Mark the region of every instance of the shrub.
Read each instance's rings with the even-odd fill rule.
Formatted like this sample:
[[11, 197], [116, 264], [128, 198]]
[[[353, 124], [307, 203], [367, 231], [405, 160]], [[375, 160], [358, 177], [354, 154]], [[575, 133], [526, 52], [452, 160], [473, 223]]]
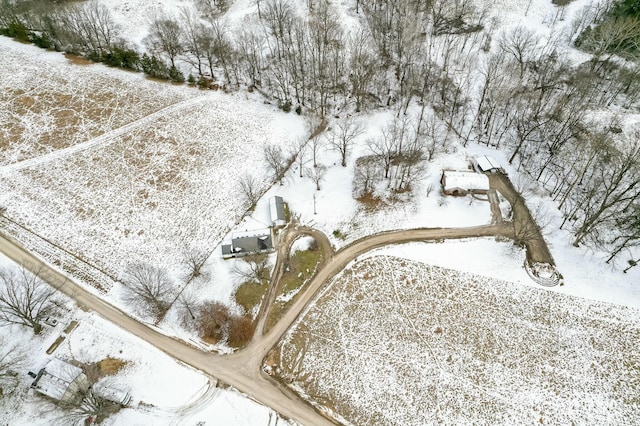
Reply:
[[169, 70], [169, 77], [173, 82], [182, 83], [186, 80], [185, 79], [183, 73], [174, 66], [172, 66]]
[[230, 347], [237, 348], [241, 347], [250, 341], [254, 333], [254, 325], [251, 319], [246, 316], [235, 316], [229, 319], [228, 343]]
[[27, 28], [23, 23], [18, 21], [14, 21], [9, 24], [8, 27], [0, 30], [0, 34], [13, 38], [18, 41], [29, 42], [29, 32]]
[[291, 111], [292, 105], [290, 101], [286, 101], [286, 102], [280, 104], [280, 108], [285, 112], [287, 112], [287, 113]]
[[34, 34], [36, 33], [31, 33], [30, 38], [33, 43], [37, 46], [41, 48], [48, 49], [53, 47], [53, 42], [47, 33], [43, 33], [40, 35]]
[[169, 78], [169, 70], [167, 66], [163, 61], [159, 59], [154, 55], [149, 56], [145, 53], [140, 60], [140, 67], [144, 73], [151, 77], [168, 80]]
[[222, 339], [227, 328], [230, 317], [230, 313], [228, 307], [221, 303], [217, 302], [206, 302], [199, 310], [199, 328], [201, 336], [204, 340], [210, 343], [216, 343]]

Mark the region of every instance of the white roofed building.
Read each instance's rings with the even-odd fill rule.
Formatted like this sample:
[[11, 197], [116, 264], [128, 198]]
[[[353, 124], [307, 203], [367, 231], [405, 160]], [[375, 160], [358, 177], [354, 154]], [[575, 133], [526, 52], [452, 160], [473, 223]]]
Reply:
[[484, 155], [482, 156], [478, 156], [473, 159], [473, 166], [475, 170], [479, 173], [488, 173], [503, 172], [503, 170], [499, 163], [493, 157]]
[[445, 170], [442, 174], [441, 181], [443, 192], [448, 195], [461, 196], [469, 194], [486, 194], [490, 189], [488, 176], [482, 174], [473, 172], [459, 171], [451, 171]]

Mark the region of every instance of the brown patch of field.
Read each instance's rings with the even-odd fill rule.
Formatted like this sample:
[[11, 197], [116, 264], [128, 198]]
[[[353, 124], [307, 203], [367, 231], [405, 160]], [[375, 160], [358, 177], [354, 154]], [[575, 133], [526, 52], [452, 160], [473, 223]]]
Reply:
[[378, 197], [374, 196], [372, 192], [367, 192], [362, 195], [356, 199], [366, 209], [370, 211], [383, 207], [386, 205], [382, 199]]
[[64, 55], [67, 60], [71, 63], [76, 65], [80, 65], [84, 66], [88, 65], [92, 65], [95, 63], [94, 62], [88, 59], [81, 56], [75, 55], [69, 53], [65, 53]]
[[83, 363], [79, 363], [91, 383], [97, 382], [100, 378], [117, 374], [120, 371], [127, 366], [128, 362], [116, 358], [108, 357], [95, 363], [91, 363], [87, 364]]

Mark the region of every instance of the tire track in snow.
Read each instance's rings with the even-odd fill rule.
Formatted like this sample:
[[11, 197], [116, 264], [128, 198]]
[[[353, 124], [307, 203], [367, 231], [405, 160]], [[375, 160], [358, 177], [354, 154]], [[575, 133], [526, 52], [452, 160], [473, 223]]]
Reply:
[[0, 176], [8, 174], [56, 160], [64, 159], [77, 153], [89, 150], [94, 148], [107, 146], [121, 136], [129, 132], [139, 128], [152, 122], [163, 116], [168, 115], [189, 107], [194, 106], [207, 100], [207, 96], [199, 96], [194, 98], [190, 98], [170, 105], [144, 117], [118, 128], [107, 132], [87, 141], [65, 148], [58, 150], [36, 157], [24, 160], [1, 167], [0, 168]]

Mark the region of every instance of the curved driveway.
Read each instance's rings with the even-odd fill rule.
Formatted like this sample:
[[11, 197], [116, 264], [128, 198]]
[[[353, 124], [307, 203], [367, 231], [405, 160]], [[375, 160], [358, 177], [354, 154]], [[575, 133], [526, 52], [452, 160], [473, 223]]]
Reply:
[[[94, 311], [106, 319], [146, 341], [174, 358], [230, 385], [286, 417], [307, 425], [327, 425], [335, 423], [313, 408], [292, 391], [262, 372], [263, 359], [303, 311], [323, 285], [359, 255], [381, 246], [416, 241], [493, 236], [513, 237], [513, 227], [507, 223], [497, 225], [450, 229], [442, 228], [408, 230], [387, 232], [363, 238], [345, 247], [330, 257], [281, 319], [269, 332], [263, 335], [259, 333], [246, 348], [229, 355], [220, 355], [204, 352], [174, 338], [165, 335], [155, 329], [132, 318], [116, 307], [101, 299], [33, 255], [6, 237], [0, 235], [0, 251], [18, 263], [26, 265], [30, 269], [45, 272], [60, 291], [74, 299], [80, 307]], [[289, 244], [296, 238], [288, 238]]]

